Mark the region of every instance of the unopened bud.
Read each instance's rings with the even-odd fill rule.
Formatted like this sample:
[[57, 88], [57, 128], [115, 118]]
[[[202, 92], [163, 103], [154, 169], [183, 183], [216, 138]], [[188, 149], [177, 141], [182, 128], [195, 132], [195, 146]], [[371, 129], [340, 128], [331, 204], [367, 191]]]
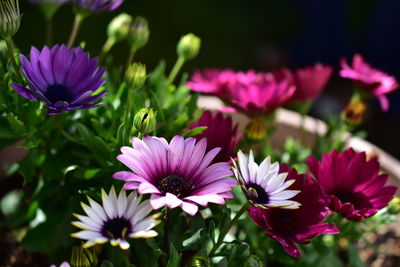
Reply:
[[135, 115], [134, 120], [134, 126], [139, 132], [143, 134], [147, 134], [155, 130], [156, 126], [156, 113], [150, 108], [142, 108], [142, 109], [138, 111]]
[[400, 198], [398, 197], [394, 197], [389, 203], [387, 208], [389, 213], [395, 215], [400, 214]]
[[351, 101], [346, 107], [342, 113], [342, 115], [344, 118], [349, 124], [357, 126], [363, 122], [364, 117], [367, 107], [364, 102], [360, 101]]
[[19, 4], [18, 0], [0, 0], [0, 36], [5, 39], [11, 38], [18, 31], [20, 26], [21, 16], [19, 8]]
[[146, 79], [146, 66], [140, 63], [133, 63], [133, 64], [129, 66], [126, 72], [125, 79], [127, 84], [130, 89], [136, 89], [142, 87]]
[[130, 44], [133, 49], [137, 49], [141, 48], [147, 44], [149, 37], [149, 30], [147, 21], [145, 18], [138, 16], [133, 21], [129, 32], [128, 39], [128, 40]]
[[72, 250], [71, 261], [71, 266], [80, 266], [85, 267], [96, 266], [98, 261], [96, 253], [93, 248], [86, 248], [74, 246]]
[[179, 56], [184, 58], [185, 60], [189, 60], [195, 58], [198, 54], [200, 49], [201, 43], [201, 39], [193, 34], [189, 33], [181, 38], [177, 46], [177, 52]]
[[114, 18], [110, 23], [108, 26], [107, 30], [108, 38], [113, 40], [115, 42], [119, 42], [124, 40], [128, 35], [132, 21], [132, 17], [126, 13], [122, 13]]

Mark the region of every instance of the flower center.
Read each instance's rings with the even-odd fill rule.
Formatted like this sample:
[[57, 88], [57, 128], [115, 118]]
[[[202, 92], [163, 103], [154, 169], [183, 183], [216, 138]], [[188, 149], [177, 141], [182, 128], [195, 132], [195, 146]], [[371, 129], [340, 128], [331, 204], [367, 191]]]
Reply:
[[71, 102], [73, 99], [73, 94], [71, 89], [65, 86], [59, 84], [55, 84], [48, 87], [44, 94], [48, 100], [49, 99], [52, 103], [55, 103], [59, 101]]
[[334, 195], [343, 203], [351, 202], [352, 198], [352, 194], [348, 192], [342, 192], [344, 191], [340, 192], [339, 192]]
[[249, 193], [250, 194], [249, 198], [253, 201], [257, 203], [263, 204], [267, 204], [269, 201], [269, 196], [265, 189], [259, 185], [254, 183], [250, 183], [246, 186]]
[[122, 218], [116, 218], [106, 221], [103, 226], [101, 230], [101, 234], [105, 237], [111, 239], [127, 239], [128, 235], [130, 234], [132, 230], [132, 226], [130, 221], [126, 219], [121, 217]]
[[184, 197], [189, 194], [191, 189], [191, 185], [184, 179], [178, 176], [174, 175], [168, 175], [168, 176], [158, 181], [158, 187], [163, 193], [167, 193], [167, 192], [175, 195], [176, 196]]

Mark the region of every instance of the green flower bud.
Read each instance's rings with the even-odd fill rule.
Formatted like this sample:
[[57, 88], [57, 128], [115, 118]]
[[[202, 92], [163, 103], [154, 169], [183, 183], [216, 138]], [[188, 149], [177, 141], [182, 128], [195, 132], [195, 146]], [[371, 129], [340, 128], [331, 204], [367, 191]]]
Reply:
[[201, 43], [201, 39], [193, 34], [189, 33], [181, 38], [177, 46], [177, 52], [179, 56], [184, 58], [185, 60], [189, 60], [195, 58], [198, 54], [200, 49]]
[[21, 16], [19, 9], [19, 4], [18, 0], [0, 0], [0, 37], [6, 39], [10, 38], [15, 35], [15, 34], [18, 30], [20, 26]]
[[146, 66], [140, 63], [133, 63], [133, 64], [129, 66], [126, 72], [125, 76], [125, 80], [129, 88], [134, 89], [140, 88], [144, 83], [146, 79]]
[[132, 21], [132, 17], [126, 13], [122, 13], [114, 18], [109, 24], [107, 30], [108, 38], [113, 40], [115, 42], [119, 42], [124, 40], [128, 35]]
[[128, 37], [128, 40], [130, 44], [133, 49], [137, 49], [141, 48], [147, 44], [149, 37], [149, 30], [147, 21], [145, 18], [138, 16], [133, 20]]
[[147, 134], [155, 130], [156, 126], [156, 113], [150, 108], [143, 108], [137, 112], [134, 117], [134, 126], [142, 135]]
[[387, 208], [389, 213], [395, 215], [400, 214], [400, 198], [398, 197], [394, 197], [389, 203]]

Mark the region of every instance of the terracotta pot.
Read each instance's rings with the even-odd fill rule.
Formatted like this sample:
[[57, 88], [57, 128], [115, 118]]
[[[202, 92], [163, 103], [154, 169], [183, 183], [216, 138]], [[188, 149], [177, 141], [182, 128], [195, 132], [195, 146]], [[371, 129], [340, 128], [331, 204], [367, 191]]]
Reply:
[[[275, 149], [282, 150], [285, 140], [289, 137], [300, 139], [301, 134], [300, 127], [302, 124], [307, 134], [306, 137], [306, 142], [312, 145], [318, 135], [323, 135], [328, 130], [324, 121], [308, 116], [304, 118], [298, 113], [284, 109], [278, 109], [276, 116], [276, 130], [271, 138], [271, 142]], [[353, 137], [348, 133], [345, 137], [348, 146], [359, 152], [363, 151], [378, 156], [382, 170], [383, 171], [389, 174], [389, 183], [400, 187], [400, 161], [390, 155], [378, 147], [363, 139], [357, 137]], [[216, 110], [224, 106], [223, 102], [218, 98], [210, 96], [201, 96], [198, 102], [198, 106], [210, 110]], [[239, 123], [239, 129], [243, 131], [249, 120], [248, 117], [240, 113], [233, 113], [232, 115], [233, 121]], [[400, 194], [399, 189], [396, 194]]]

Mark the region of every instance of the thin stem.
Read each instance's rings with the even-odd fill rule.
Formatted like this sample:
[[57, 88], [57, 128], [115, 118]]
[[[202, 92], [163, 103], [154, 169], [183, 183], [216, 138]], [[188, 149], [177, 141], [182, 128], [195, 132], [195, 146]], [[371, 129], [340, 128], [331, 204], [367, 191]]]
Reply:
[[184, 57], [179, 56], [174, 66], [169, 75], [168, 80], [168, 84], [172, 84], [174, 81], [177, 75], [185, 62], [185, 61]]
[[125, 70], [127, 70], [132, 63], [137, 50], [135, 47], [132, 47], [128, 56], [127, 62], [126, 63]]
[[61, 121], [61, 117], [60, 115], [56, 115], [55, 119], [55, 123], [57, 128], [64, 137], [65, 137], [72, 142], [76, 143], [80, 145], [82, 145], [82, 142], [75, 138], [70, 135], [63, 129]]
[[13, 42], [11, 38], [7, 38], [5, 39], [8, 51], [9, 56], [13, 67], [16, 74], [19, 79], [22, 80], [22, 79], [19, 68], [15, 60], [14, 53]]
[[166, 208], [165, 214], [164, 217], [164, 235], [163, 237], [164, 249], [167, 255], [167, 262], [170, 257], [169, 240], [169, 226], [170, 222], [171, 212], [169, 208]]
[[226, 235], [234, 224], [236, 223], [243, 213], [247, 210], [250, 205], [250, 203], [248, 202], [246, 202], [232, 220], [227, 224], [225, 228], [223, 228], [223, 229], [218, 237], [217, 243], [213, 246], [209, 254], [209, 257], [212, 257], [215, 253], [222, 243]]
[[110, 37], [104, 44], [102, 48], [102, 50], [99, 56], [99, 62], [101, 62], [103, 58], [111, 49], [114, 45], [115, 43], [114, 39], [110, 39]]
[[72, 47], [74, 44], [79, 31], [80, 27], [85, 16], [78, 12], [75, 16], [74, 22], [70, 36], [68, 42], [68, 48], [72, 48]]
[[46, 28], [46, 42], [48, 46], [52, 46], [53, 42], [53, 18], [52, 16], [47, 19]]

